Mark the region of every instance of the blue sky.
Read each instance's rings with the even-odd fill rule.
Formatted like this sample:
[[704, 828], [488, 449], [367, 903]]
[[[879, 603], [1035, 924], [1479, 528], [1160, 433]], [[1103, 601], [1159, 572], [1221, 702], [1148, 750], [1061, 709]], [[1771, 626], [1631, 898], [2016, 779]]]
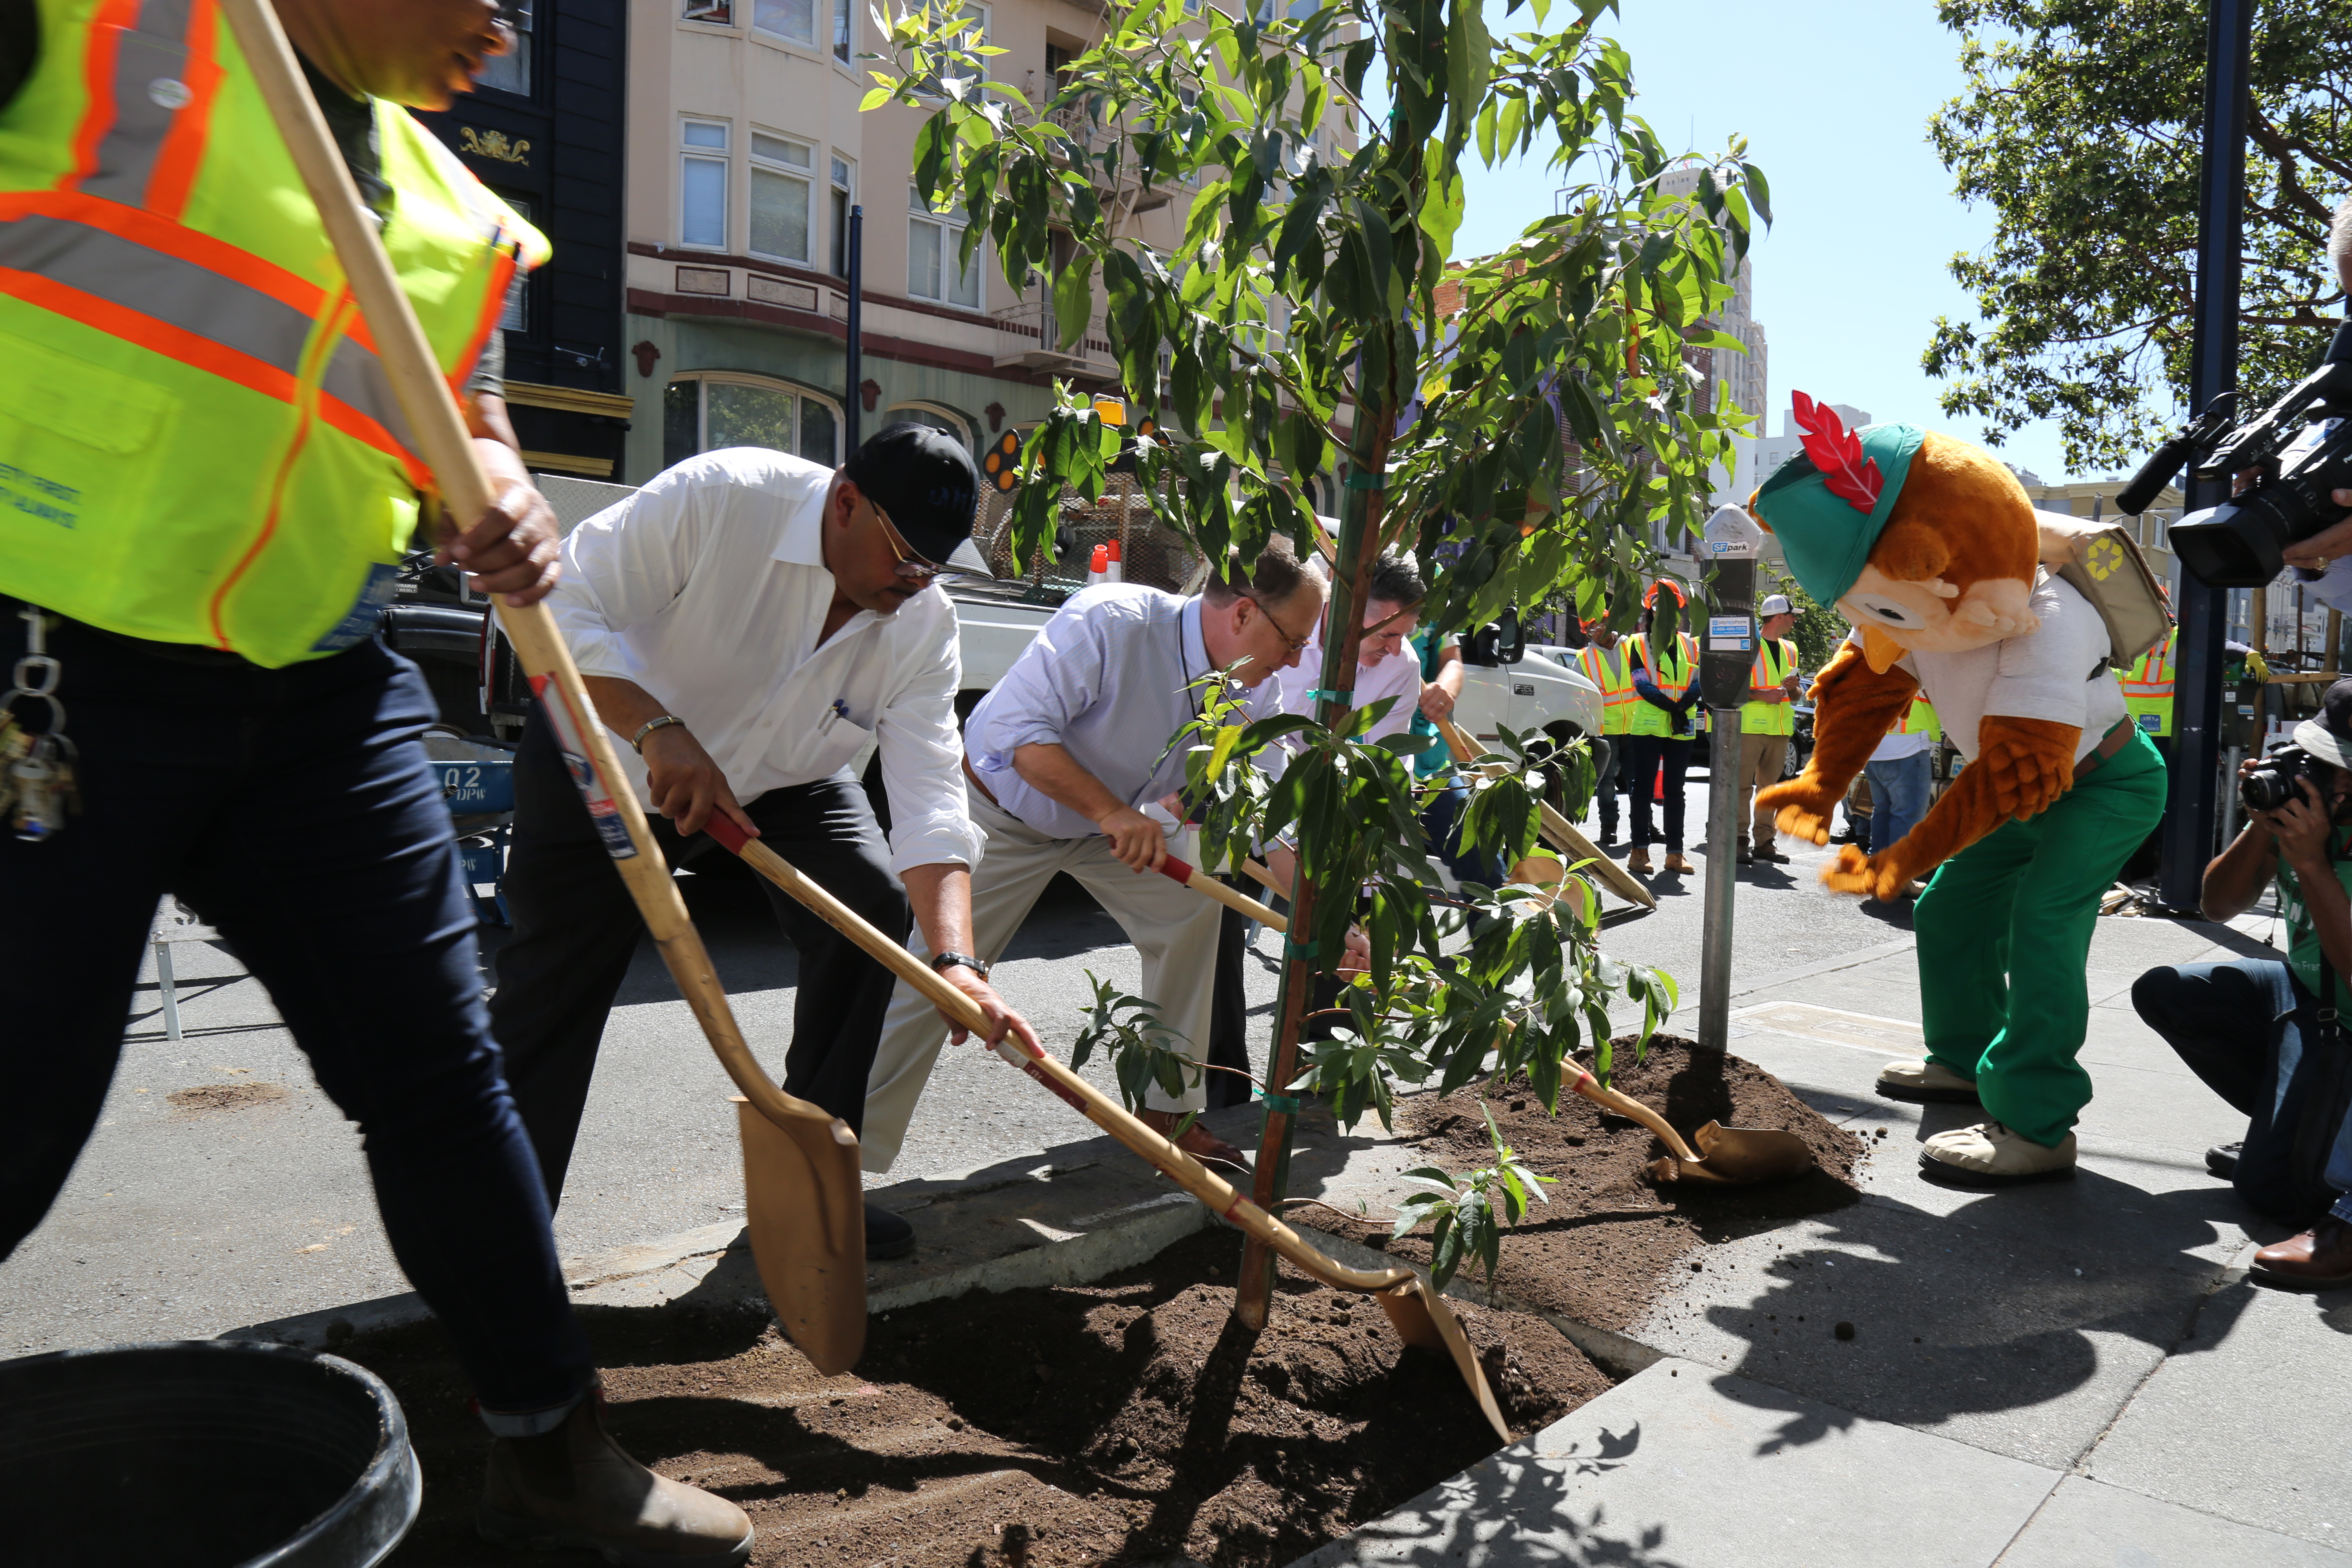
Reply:
[[[1718, 152], [1738, 132], [1772, 184], [1775, 227], [1752, 248], [1757, 316], [1768, 332], [1771, 430], [1778, 432], [1792, 390], [1977, 440], [1980, 426], [1944, 416], [1937, 403], [1941, 385], [1918, 366], [1937, 315], [1973, 316], [1969, 299], [1946, 270], [1954, 251], [1980, 249], [1993, 232], [1990, 211], [1962, 205], [1926, 135], [1927, 120], [1962, 88], [1956, 37], [1939, 25], [1931, 0], [1801, 0], [1788, 5], [1763, 0], [1622, 0], [1620, 17], [1598, 24], [1630, 52], [1640, 98], [1635, 106], [1670, 149]], [[1477, 255], [1500, 247], [1549, 207], [1554, 179], [1538, 162], [1487, 172], [1471, 158], [1468, 211], [1456, 254]], [[2054, 426], [2018, 431], [1998, 453], [2053, 483], [2065, 477]], [[1498, 35], [1534, 28], [1528, 6], [1507, 18], [1501, 0], [1487, 0], [1488, 26]]]

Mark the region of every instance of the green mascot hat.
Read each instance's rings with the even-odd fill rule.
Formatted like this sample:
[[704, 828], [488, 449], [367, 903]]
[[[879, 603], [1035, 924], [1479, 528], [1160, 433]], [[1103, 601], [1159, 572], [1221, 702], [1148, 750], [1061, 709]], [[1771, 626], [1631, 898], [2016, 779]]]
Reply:
[[1752, 509], [1781, 542], [1790, 569], [1808, 594], [1822, 605], [1832, 605], [1852, 588], [1889, 518], [1924, 434], [1917, 426], [1888, 422], [1849, 431], [1832, 409], [1797, 391], [1793, 395], [1792, 421], [1801, 431], [1802, 450], [1785, 460], [1756, 493]]

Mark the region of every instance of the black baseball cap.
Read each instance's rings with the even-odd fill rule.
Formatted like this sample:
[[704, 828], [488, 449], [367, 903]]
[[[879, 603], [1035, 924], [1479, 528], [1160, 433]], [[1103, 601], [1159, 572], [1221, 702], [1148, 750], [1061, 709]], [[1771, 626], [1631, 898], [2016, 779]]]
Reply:
[[944, 565], [972, 533], [981, 493], [977, 468], [962, 445], [945, 432], [926, 425], [904, 421], [891, 424], [863, 443], [844, 467], [845, 475], [884, 512], [909, 548], [931, 563]]
[[2339, 767], [2352, 768], [2352, 678], [2333, 682], [2322, 699], [2320, 713], [2316, 718], [2301, 721], [2293, 731], [2292, 742], [2308, 754]]

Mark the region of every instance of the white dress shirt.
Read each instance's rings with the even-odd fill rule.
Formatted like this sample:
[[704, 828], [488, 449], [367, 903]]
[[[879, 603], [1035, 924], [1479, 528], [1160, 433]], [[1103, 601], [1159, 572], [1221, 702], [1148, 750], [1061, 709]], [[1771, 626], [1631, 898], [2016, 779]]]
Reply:
[[[842, 773], [877, 737], [892, 814], [892, 868], [980, 861], [983, 838], [969, 818], [953, 704], [961, 677], [954, 607], [938, 587], [916, 595], [887, 616], [860, 609], [821, 648], [817, 644], [836, 586], [822, 558], [822, 523], [833, 470], [768, 448], [740, 447], [704, 453], [659, 475], [633, 496], [581, 523], [562, 542], [562, 577], [548, 602], [583, 674], [630, 679], [683, 721], [721, 769], [739, 801]], [[646, 767], [620, 735], [620, 761], [644, 803]]]
[[2078, 763], [2098, 746], [2113, 725], [2126, 717], [2126, 708], [2113, 671], [2098, 667], [2111, 648], [2105, 623], [2087, 600], [2065, 580], [2043, 573], [2028, 603], [2040, 623], [2039, 631], [1958, 653], [1908, 653], [1898, 666], [1914, 675], [1935, 709], [1944, 731], [1970, 763], [1979, 754], [1979, 726], [1985, 716], [2021, 717], [2081, 727], [2074, 759]]
[[1189, 685], [1212, 670], [1202, 635], [1200, 602], [1139, 585], [1115, 584], [1087, 589], [1066, 600], [969, 717], [964, 740], [972, 767], [1000, 807], [1040, 833], [1066, 840], [1100, 835], [1097, 824], [1031, 786], [1014, 771], [1013, 755], [1024, 744], [1059, 743], [1118, 800], [1140, 809], [1182, 786], [1186, 751], [1170, 742], [1199, 715], [1202, 697]]

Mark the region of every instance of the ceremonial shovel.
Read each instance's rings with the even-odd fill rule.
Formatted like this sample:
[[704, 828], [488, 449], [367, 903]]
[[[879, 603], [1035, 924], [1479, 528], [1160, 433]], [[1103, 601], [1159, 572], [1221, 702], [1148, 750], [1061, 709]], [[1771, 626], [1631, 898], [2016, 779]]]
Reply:
[[[582, 788], [590, 813], [681, 992], [744, 1101], [739, 1119], [744, 1151], [747, 1218], [755, 1262], [780, 1323], [822, 1373], [841, 1373], [857, 1360], [866, 1327], [862, 1184], [856, 1137], [845, 1123], [816, 1106], [783, 1093], [767, 1077], [738, 1030], [717, 977], [563, 642], [543, 603], [519, 609], [497, 602], [498, 613]], [[487, 512], [494, 498], [462, 419], [268, 0], [223, 0], [230, 25], [325, 226], [395, 395], [451, 518], [470, 521]]]
[[[1347, 1291], [1374, 1295], [1404, 1343], [1448, 1352], [1499, 1439], [1507, 1444], [1510, 1436], [1460, 1323], [1424, 1278], [1405, 1268], [1361, 1271], [1333, 1263], [1292, 1230], [1055, 1059], [1030, 1047], [1008, 1032], [992, 1048], [1173, 1181], [1209, 1209], [1259, 1240], [1318, 1282]], [[984, 1037], [989, 1025], [976, 1005], [933, 971], [721, 814], [712, 814], [703, 830], [846, 936], [969, 1031]]]

